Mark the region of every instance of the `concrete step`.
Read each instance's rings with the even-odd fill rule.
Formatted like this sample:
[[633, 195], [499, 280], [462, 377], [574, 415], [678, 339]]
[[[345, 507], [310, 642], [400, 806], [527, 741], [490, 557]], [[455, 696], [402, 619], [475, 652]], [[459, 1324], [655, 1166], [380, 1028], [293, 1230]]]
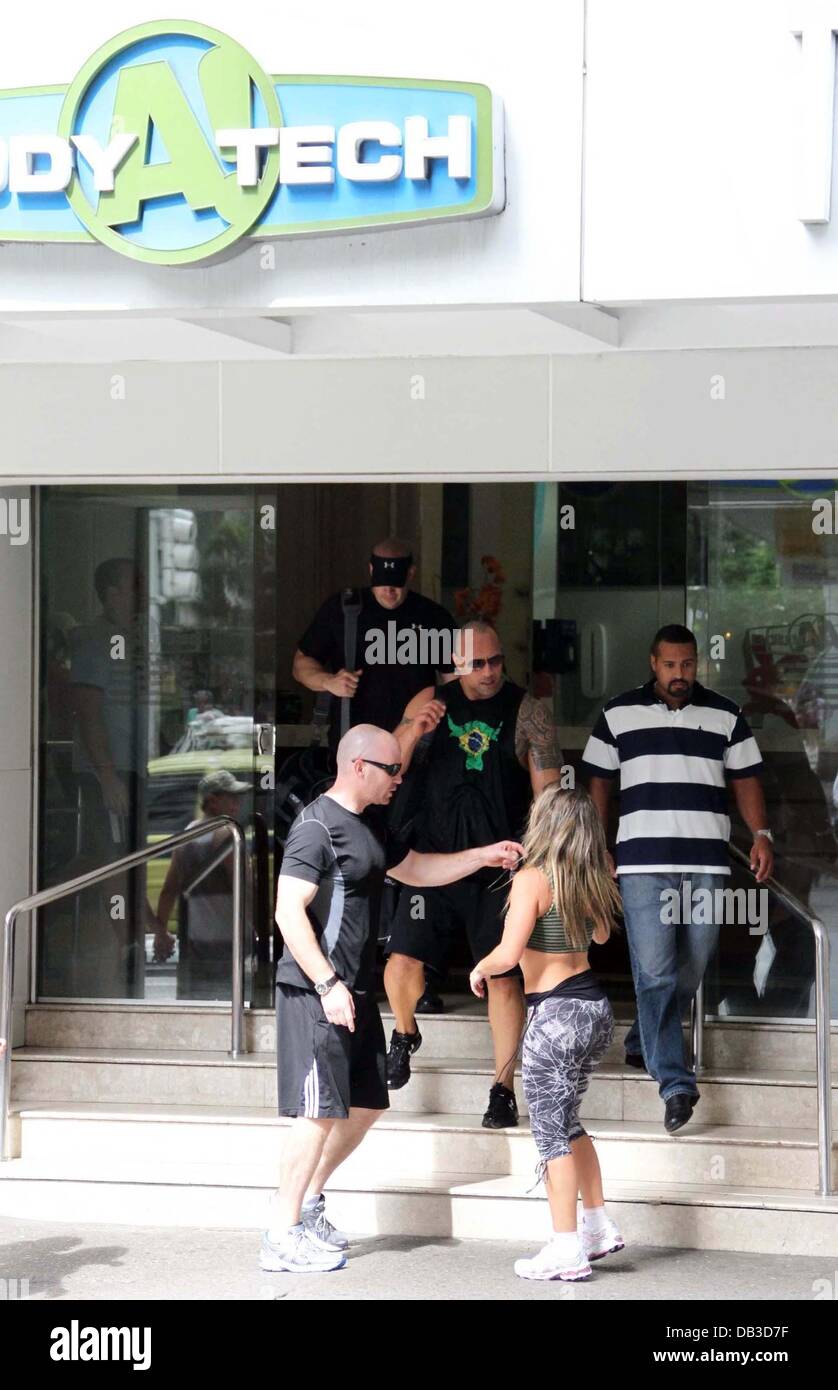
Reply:
[[[222, 1052], [230, 1045], [230, 1018], [228, 1006], [194, 1005], [159, 1006], [139, 1004], [35, 1004], [26, 1009], [26, 1043], [28, 1047], [129, 1048]], [[705, 1060], [708, 1067], [815, 1068], [814, 1026], [806, 1021], [784, 1024], [718, 1022], [705, 1027]], [[426, 1059], [453, 1057], [476, 1060], [491, 1057], [491, 1042], [484, 1005], [457, 997], [449, 1000], [446, 1014], [421, 1017], [420, 1026], [423, 1036], [422, 1056]], [[275, 1048], [275, 1018], [272, 1010], [247, 1010], [245, 1017], [247, 1050], [251, 1052], [272, 1052]], [[622, 1043], [629, 1025], [618, 1023], [608, 1061], [622, 1062]], [[833, 1029], [833, 1067], [838, 1072], [838, 1028]], [[388, 1037], [394, 1021], [385, 1006], [382, 1011]]]
[[[120, 1164], [89, 1158], [74, 1168], [55, 1157], [45, 1160], [20, 1158], [0, 1166], [0, 1214], [42, 1220], [142, 1225], [263, 1228], [268, 1194], [274, 1183], [232, 1182], [222, 1169], [205, 1164], [183, 1165], [176, 1181], [154, 1181], [134, 1163]], [[824, 1199], [785, 1189], [627, 1181], [608, 1183], [606, 1198], [628, 1244], [639, 1243], [671, 1247], [838, 1256], [838, 1198]], [[337, 1174], [329, 1190], [329, 1214], [333, 1221], [354, 1234], [440, 1236], [534, 1242], [545, 1238], [550, 1228], [548, 1207], [542, 1191], [527, 1193], [520, 1177], [451, 1173], [411, 1181], [404, 1177], [380, 1178]]]
[[[150, 1048], [221, 1053], [230, 1048], [230, 1005], [61, 1004], [28, 1004], [25, 1016], [25, 1045], [36, 1047]], [[275, 1015], [273, 1010], [249, 1010], [245, 1010], [245, 1039], [247, 1052], [269, 1052], [275, 1050]]]
[[197, 1104], [206, 1103], [227, 1106], [276, 1106], [276, 1070], [274, 1053], [254, 1052], [232, 1060], [225, 1052], [166, 1050], [147, 1047], [132, 1049], [28, 1048], [14, 1050], [11, 1074], [13, 1101], [100, 1101]]
[[[278, 1118], [270, 1108], [99, 1103], [24, 1105], [18, 1109], [15, 1153], [24, 1159], [48, 1162], [60, 1153], [62, 1169], [84, 1175], [86, 1163], [118, 1163], [124, 1174], [133, 1163], [137, 1181], [174, 1181], [194, 1164], [222, 1173], [228, 1182], [275, 1183], [279, 1156], [290, 1121]], [[668, 1136], [660, 1123], [590, 1120], [586, 1126], [597, 1144], [605, 1182], [635, 1180], [642, 1173], [646, 1181], [776, 1188], [814, 1192], [817, 1185], [816, 1131], [805, 1129], [692, 1124], [676, 1136]], [[537, 1156], [528, 1125], [505, 1131], [483, 1130], [478, 1114], [447, 1115], [391, 1111], [383, 1116], [342, 1169], [342, 1175], [391, 1177], [398, 1175], [418, 1182], [425, 1177], [448, 1172], [520, 1177], [528, 1187], [533, 1181]]]
[[[19, 1102], [54, 1101], [172, 1102], [274, 1107], [276, 1091], [274, 1054], [252, 1053], [233, 1060], [227, 1054], [154, 1049], [24, 1048], [13, 1052], [12, 1099]], [[786, 1069], [707, 1069], [700, 1077], [701, 1100], [697, 1117], [702, 1123], [809, 1128], [817, 1124], [815, 1074], [811, 1071]], [[391, 1094], [393, 1109], [433, 1113], [482, 1114], [494, 1076], [492, 1064], [483, 1059], [425, 1058], [424, 1049], [414, 1058], [409, 1086]], [[630, 1068], [605, 1062], [594, 1074], [580, 1111], [584, 1118], [659, 1122], [663, 1110], [655, 1082]], [[838, 1079], [832, 1089], [834, 1116], [838, 1124]], [[519, 1081], [517, 1088], [522, 1114], [526, 1112]]]

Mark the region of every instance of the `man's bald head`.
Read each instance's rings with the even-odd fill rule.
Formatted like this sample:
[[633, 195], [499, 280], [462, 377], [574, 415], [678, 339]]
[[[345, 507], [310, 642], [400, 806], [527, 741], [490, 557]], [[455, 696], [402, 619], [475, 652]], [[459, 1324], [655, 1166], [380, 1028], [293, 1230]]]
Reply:
[[360, 724], [350, 729], [341, 739], [337, 749], [337, 762], [339, 774], [348, 769], [360, 758], [370, 758], [380, 762], [393, 763], [401, 761], [401, 754], [398, 742], [393, 735], [378, 727], [370, 724]]
[[354, 812], [361, 812], [371, 805], [388, 805], [402, 780], [399, 770], [392, 774], [378, 764], [394, 765], [399, 768], [403, 759], [397, 739], [385, 730], [369, 724], [360, 724], [350, 729], [342, 738], [337, 749], [338, 774], [330, 794], [334, 795]]

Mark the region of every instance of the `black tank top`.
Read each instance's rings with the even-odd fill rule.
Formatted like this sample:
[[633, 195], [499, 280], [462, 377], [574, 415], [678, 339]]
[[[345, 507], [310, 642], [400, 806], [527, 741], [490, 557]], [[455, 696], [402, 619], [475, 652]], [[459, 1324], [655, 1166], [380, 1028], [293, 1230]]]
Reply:
[[490, 699], [470, 701], [465, 697], [459, 679], [442, 687], [437, 693], [446, 705], [447, 712], [436, 729], [428, 752], [423, 812], [419, 823], [417, 849], [426, 851], [449, 852], [485, 845], [506, 838], [520, 839], [531, 798], [530, 777], [515, 755], [515, 728], [524, 690], [508, 680]]

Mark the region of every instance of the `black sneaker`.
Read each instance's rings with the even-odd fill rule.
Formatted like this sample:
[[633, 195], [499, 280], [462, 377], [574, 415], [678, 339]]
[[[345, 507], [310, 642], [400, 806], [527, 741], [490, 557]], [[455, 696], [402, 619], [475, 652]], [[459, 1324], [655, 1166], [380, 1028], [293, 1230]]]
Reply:
[[490, 1090], [488, 1107], [483, 1117], [482, 1126], [486, 1128], [497, 1129], [518, 1126], [518, 1110], [514, 1092], [501, 1083], [494, 1083]]
[[387, 1083], [388, 1089], [398, 1090], [405, 1086], [410, 1078], [410, 1056], [418, 1050], [422, 1042], [422, 1035], [418, 1030], [410, 1034], [401, 1033], [394, 1029], [392, 1033], [386, 1061]]

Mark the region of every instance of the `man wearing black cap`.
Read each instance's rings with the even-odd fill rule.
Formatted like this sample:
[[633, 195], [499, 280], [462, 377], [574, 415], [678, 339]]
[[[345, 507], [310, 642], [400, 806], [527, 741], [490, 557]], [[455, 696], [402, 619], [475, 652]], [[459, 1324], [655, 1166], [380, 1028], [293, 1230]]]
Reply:
[[[369, 560], [370, 587], [359, 590], [354, 668], [345, 668], [344, 645], [346, 620], [341, 593], [331, 596], [320, 608], [300, 640], [292, 668], [294, 678], [315, 693], [328, 692], [338, 701], [349, 699], [349, 727], [365, 722], [392, 731], [399, 724], [405, 707], [418, 692], [436, 684], [436, 669], [453, 669], [444, 658], [455, 626], [452, 616], [440, 605], [411, 589], [416, 568], [409, 544], [391, 537], [374, 545]], [[331, 743], [335, 747], [341, 734], [339, 718], [331, 718]], [[435, 652], [440, 654], [439, 666], [434, 660]]]
[[[330, 726], [330, 745], [334, 751], [343, 732], [359, 723], [371, 724], [391, 732], [399, 725], [405, 708], [421, 690], [432, 689], [454, 671], [450, 656], [455, 624], [447, 609], [410, 588], [417, 571], [410, 544], [392, 536], [373, 545], [369, 560], [370, 587], [331, 596], [320, 608], [300, 640], [291, 671], [295, 679], [318, 695], [324, 691], [333, 696]], [[345, 596], [355, 601], [355, 660], [348, 670], [345, 659], [346, 621]], [[428, 990], [417, 1007], [418, 1012], [440, 1012], [443, 1007], [439, 994]], [[385, 918], [393, 905], [384, 908]]]

